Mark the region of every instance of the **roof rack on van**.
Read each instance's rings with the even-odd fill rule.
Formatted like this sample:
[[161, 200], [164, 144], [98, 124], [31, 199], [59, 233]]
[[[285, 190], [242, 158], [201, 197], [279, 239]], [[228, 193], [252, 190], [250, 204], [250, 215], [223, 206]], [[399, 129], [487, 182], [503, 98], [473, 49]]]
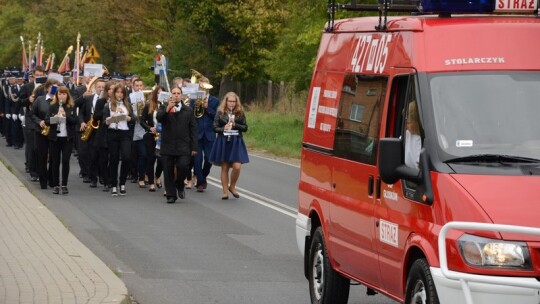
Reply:
[[325, 31], [330, 32], [334, 31], [335, 14], [337, 10], [356, 11], [375, 11], [379, 12], [379, 24], [375, 26], [375, 30], [382, 31], [387, 30], [387, 18], [388, 12], [407, 12], [413, 14], [437, 14], [441, 17], [450, 17], [452, 13], [471, 13], [475, 14], [510, 13], [516, 13], [535, 14], [540, 17], [540, 11], [538, 8], [540, 0], [524, 1], [501, 0], [497, 1], [493, 0], [455, 0], [449, 1], [427, 0], [377, 0], [377, 4], [360, 4], [355, 0], [350, 0], [350, 4], [342, 4], [336, 3], [336, 0], [328, 0], [328, 22]]
[[379, 24], [374, 28], [381, 31], [386, 29], [387, 16], [388, 12], [398, 12], [421, 13], [420, 4], [420, 0], [378, 0], [378, 4], [360, 4], [355, 0], [351, 0], [350, 4], [340, 4], [333, 0], [328, 0], [328, 23], [325, 29], [328, 33], [334, 30], [335, 13], [337, 10], [356, 11], [374, 11], [379, 12]]

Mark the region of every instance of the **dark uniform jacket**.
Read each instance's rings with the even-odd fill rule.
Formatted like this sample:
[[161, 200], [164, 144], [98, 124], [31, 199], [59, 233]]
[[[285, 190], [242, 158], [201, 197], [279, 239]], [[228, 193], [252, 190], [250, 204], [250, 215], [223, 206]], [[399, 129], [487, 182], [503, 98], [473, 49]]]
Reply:
[[33, 102], [31, 110], [32, 114], [32, 119], [36, 125], [36, 131], [40, 133], [41, 129], [39, 125], [42, 120], [45, 120], [49, 110], [50, 104], [50, 100], [47, 100], [47, 95], [43, 95], [41, 96], [40, 96]]
[[[224, 128], [224, 126], [228, 123], [229, 119], [229, 115], [226, 113], [217, 112], [219, 113], [215, 116], [214, 123], [213, 122], [215, 132], [218, 133], [218, 136], [223, 136]], [[247, 131], [248, 127], [246, 123], [246, 119], [245, 115], [241, 115], [241, 116], [236, 115], [234, 121], [234, 125], [232, 129], [234, 130], [238, 130], [239, 132], [239, 136], [242, 136], [242, 133]]]
[[[74, 140], [75, 136], [75, 127], [78, 121], [77, 117], [75, 113], [75, 107], [70, 107], [64, 106], [65, 115], [66, 119], [66, 125], [68, 142]], [[57, 141], [57, 132], [59, 125], [57, 124], [50, 124], [50, 118], [56, 115], [59, 111], [59, 107], [61, 106], [57, 103], [50, 106], [45, 121], [46, 124], [50, 126], [50, 131], [48, 136], [49, 140], [53, 141]]]
[[[208, 96], [208, 107], [204, 110], [204, 114], [200, 118], [196, 118], [198, 131], [198, 139], [203, 139], [204, 136], [208, 141], [214, 141], [216, 136], [213, 127], [213, 121], [215, 117], [219, 104], [219, 100], [214, 96]], [[192, 99], [190, 102], [190, 106], [193, 110], [195, 107], [195, 100]]]
[[191, 156], [192, 151], [197, 151], [198, 149], [197, 131], [196, 120], [192, 110], [187, 106], [183, 105], [180, 111], [167, 113], [166, 106], [161, 105], [156, 116], [158, 122], [162, 124], [161, 142], [160, 151], [160, 155], [185, 156]]

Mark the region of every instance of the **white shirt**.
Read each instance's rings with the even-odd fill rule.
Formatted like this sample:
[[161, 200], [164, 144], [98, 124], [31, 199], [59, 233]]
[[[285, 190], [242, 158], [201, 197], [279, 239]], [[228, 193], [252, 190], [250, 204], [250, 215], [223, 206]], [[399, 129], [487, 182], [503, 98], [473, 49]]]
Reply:
[[95, 106], [99, 97], [97, 94], [94, 94], [93, 101], [92, 105], [91, 114], [95, 114], [94, 113]]
[[408, 130], [406, 130], [405, 139], [405, 165], [412, 168], [418, 168], [419, 159], [422, 146], [421, 138], [418, 134], [413, 134]]
[[[67, 129], [66, 122], [64, 122], [59, 124], [58, 123], [57, 130], [57, 137], [67, 137]], [[64, 112], [65, 110], [66, 109], [61, 105], [60, 105], [59, 109], [59, 113], [61, 108], [64, 108]]]
[[[109, 125], [109, 129], [128, 130], [129, 130], [127, 119], [123, 121], [118, 122], [120, 123], [112, 123]], [[123, 115], [128, 115], [128, 111], [124, 104], [118, 104], [117, 107], [116, 112], [112, 112], [112, 109], [111, 112], [111, 117], [113, 117]]]

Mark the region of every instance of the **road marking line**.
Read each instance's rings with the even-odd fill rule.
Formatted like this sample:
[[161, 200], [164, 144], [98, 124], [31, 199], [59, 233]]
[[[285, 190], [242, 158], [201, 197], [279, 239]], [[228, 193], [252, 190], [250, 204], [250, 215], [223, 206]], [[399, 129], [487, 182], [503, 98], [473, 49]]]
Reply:
[[[274, 210], [291, 217], [296, 219], [297, 212], [295, 208], [288, 206], [284, 204], [271, 199], [252, 192], [248, 190], [242, 188], [236, 187], [236, 191], [244, 197], [256, 203]], [[221, 189], [221, 183], [218, 179], [208, 176], [207, 179], [207, 183], [212, 185], [220, 189]]]

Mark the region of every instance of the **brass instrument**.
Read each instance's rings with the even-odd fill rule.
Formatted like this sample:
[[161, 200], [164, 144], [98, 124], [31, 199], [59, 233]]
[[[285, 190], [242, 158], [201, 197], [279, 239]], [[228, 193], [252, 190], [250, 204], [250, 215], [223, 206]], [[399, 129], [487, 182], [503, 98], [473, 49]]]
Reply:
[[188, 106], [189, 108], [190, 104], [190, 100], [189, 96], [185, 98], [182, 103], [186, 106]]
[[[193, 69], [191, 69], [192, 72], [191, 83], [199, 83], [199, 87], [205, 91], [207, 94], [208, 90], [213, 89], [212, 85], [208, 83], [208, 79], [201, 73]], [[200, 118], [204, 115], [205, 111], [204, 103], [208, 101], [206, 101], [206, 96], [200, 96], [198, 95], [196, 101], [195, 99], [194, 108], [194, 114], [196, 118]]]
[[34, 95], [32, 96], [37, 97], [36, 95], [38, 88], [39, 90], [42, 85], [43, 84], [41, 84], [37, 84], [33, 90], [31, 94], [31, 96]]
[[81, 136], [81, 140], [84, 141], [88, 141], [94, 129], [98, 129], [99, 127], [99, 121], [94, 122], [93, 115], [94, 114], [92, 114], [89, 120], [86, 124], [86, 127]]
[[49, 136], [48, 135], [50, 131], [50, 126], [46, 125], [46, 126], [42, 128], [41, 133], [41, 135], [45, 136]]
[[87, 91], [93, 92], [92, 91], [94, 86], [99, 78], [100, 77], [94, 76], [86, 86], [87, 87]]
[[194, 105], [194, 114], [196, 118], [199, 118], [203, 116], [205, 112], [204, 103], [206, 102], [204, 98], [197, 98]]

